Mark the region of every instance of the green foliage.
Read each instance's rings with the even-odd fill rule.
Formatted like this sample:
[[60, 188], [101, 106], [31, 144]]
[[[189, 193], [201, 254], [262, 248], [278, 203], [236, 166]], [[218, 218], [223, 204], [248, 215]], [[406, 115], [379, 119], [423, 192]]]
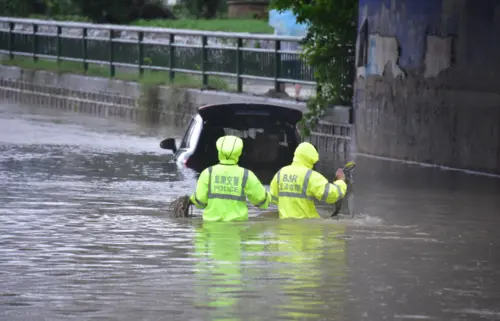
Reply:
[[187, 12], [189, 17], [198, 19], [202, 18], [207, 19], [213, 19], [217, 17], [219, 13], [223, 13], [227, 11], [227, 4], [225, 0], [183, 0], [181, 6], [184, 7]]
[[167, 9], [161, 0], [110, 0], [106, 1], [100, 0], [72, 0], [74, 4], [78, 7], [83, 15], [90, 18], [93, 22], [103, 23], [126, 24], [138, 19], [154, 19], [158, 18], [167, 19], [173, 19], [175, 18], [169, 9]]
[[0, 0], [0, 7], [4, 7], [4, 11], [3, 15], [23, 17], [39, 17], [44, 18], [64, 15], [70, 17], [75, 16], [80, 14], [79, 9], [72, 0]]
[[186, 5], [183, 3], [178, 3], [171, 7], [171, 9], [172, 11], [175, 16], [182, 19], [190, 19], [195, 17], [190, 13], [190, 12]]
[[32, 14], [27, 17], [34, 19], [50, 20], [61, 21], [86, 22], [90, 22], [92, 21], [88, 18], [83, 16], [77, 15], [46, 15]]
[[25, 17], [31, 14], [40, 14], [44, 12], [44, 1], [22, 0], [0, 0], [0, 7], [4, 9], [2, 15], [11, 16]]
[[306, 22], [311, 25], [307, 37], [303, 40], [304, 58], [315, 68], [315, 77], [319, 87], [316, 97], [308, 102], [308, 111], [305, 115], [302, 124], [304, 134], [308, 135], [328, 106], [332, 104], [351, 104], [353, 95], [353, 86], [355, 71], [355, 44], [357, 33], [356, 21], [357, 15], [357, 1], [351, 0], [273, 0], [271, 6], [279, 10], [291, 9], [297, 16], [298, 22]]
[[203, 19], [189, 19], [169, 20], [158, 19], [154, 20], [138, 20], [133, 22], [132, 25], [143, 26], [149, 26], [165, 28], [201, 30], [215, 31], [234, 32], [264, 33], [268, 34], [273, 33], [273, 29], [268, 25], [267, 21], [248, 19], [215, 19], [211, 20]]
[[107, 23], [126, 24], [138, 19], [176, 19], [172, 13], [164, 4], [162, 0], [55, 0], [0, 0], [0, 6], [4, 8], [4, 15], [23, 17], [36, 17], [49, 19], [82, 21], [88, 20], [100, 23]]
[[62, 15], [71, 17], [79, 14], [80, 10], [74, 4], [73, 0], [44, 0], [45, 8], [45, 14], [49, 16], [62, 16]]

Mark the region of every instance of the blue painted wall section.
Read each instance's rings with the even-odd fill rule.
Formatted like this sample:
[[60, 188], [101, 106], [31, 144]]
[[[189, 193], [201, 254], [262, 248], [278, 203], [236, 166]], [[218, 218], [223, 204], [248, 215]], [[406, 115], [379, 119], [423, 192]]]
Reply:
[[[401, 68], [409, 70], [422, 67], [426, 49], [426, 35], [434, 35], [442, 37], [453, 36], [459, 36], [461, 42], [467, 42], [460, 54], [461, 62], [469, 64], [484, 65], [485, 60], [490, 62], [498, 56], [500, 43], [499, 38], [495, 37], [493, 31], [499, 27], [495, 22], [495, 14], [500, 6], [500, 1], [496, 0], [359, 0], [359, 10], [358, 27], [367, 19], [369, 33], [395, 37], [400, 45], [400, 52], [398, 64]], [[369, 47], [374, 48], [373, 40]]]
[[[357, 150], [361, 153], [496, 173], [500, 174], [500, 52], [500, 0], [359, 0], [357, 59], [357, 74], [353, 103], [356, 111], [355, 136]], [[367, 39], [362, 28], [367, 23]]]

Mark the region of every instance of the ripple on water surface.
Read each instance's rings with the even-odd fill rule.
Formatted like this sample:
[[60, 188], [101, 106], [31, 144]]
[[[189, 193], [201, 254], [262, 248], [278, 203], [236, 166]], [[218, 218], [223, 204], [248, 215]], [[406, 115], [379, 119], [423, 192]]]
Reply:
[[[210, 320], [461, 320], [498, 319], [500, 252], [498, 244], [498, 189], [489, 186], [490, 182], [456, 174], [440, 174], [434, 171], [387, 166], [376, 162], [358, 161], [355, 198], [357, 215], [353, 218], [344, 215], [340, 220], [276, 221], [252, 209], [252, 221], [239, 223], [202, 224], [200, 220], [170, 220], [161, 215], [167, 200], [193, 191], [196, 174], [175, 166], [158, 146], [161, 137], [180, 136], [182, 132], [121, 123], [78, 115], [17, 106], [0, 106], [0, 304], [0, 319], [12, 321], [44, 320]], [[321, 211], [328, 214], [332, 207], [321, 206]]]

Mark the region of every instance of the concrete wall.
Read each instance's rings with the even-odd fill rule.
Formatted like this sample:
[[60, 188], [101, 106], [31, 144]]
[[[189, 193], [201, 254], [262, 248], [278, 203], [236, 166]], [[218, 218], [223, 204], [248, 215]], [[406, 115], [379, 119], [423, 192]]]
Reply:
[[[125, 81], [107, 78], [95, 77], [73, 74], [58, 74], [53, 72], [40, 70], [24, 70], [18, 67], [6, 66], [0, 66], [0, 79], [5, 80], [2, 85], [4, 90], [10, 90], [7, 87], [22, 91], [27, 95], [29, 90], [39, 93], [48, 93], [57, 92], [68, 101], [81, 102], [85, 100], [92, 102], [96, 105], [109, 103], [121, 108], [145, 109], [154, 110], [163, 115], [156, 121], [169, 125], [184, 126], [199, 106], [209, 104], [242, 102], [261, 103], [269, 103], [306, 111], [306, 104], [291, 100], [277, 99], [261, 96], [246, 95], [215, 91], [180, 88], [159, 87], [157, 99], [153, 104], [141, 104], [142, 95], [144, 91], [138, 83], [131, 81]], [[175, 120], [171, 115], [184, 116]], [[38, 100], [32, 101], [36, 105]]]
[[[151, 93], [145, 94], [145, 90], [137, 83], [112, 79], [71, 74], [58, 74], [53, 72], [26, 70], [16, 67], [0, 66], [0, 99], [8, 101], [94, 114], [101, 117], [117, 117], [133, 121], [143, 121], [176, 126], [184, 126], [196, 112], [199, 106], [210, 104], [247, 102], [254, 103], [267, 103], [306, 111], [306, 103], [254, 95], [238, 94], [224, 92], [177, 88], [159, 87], [150, 88]], [[350, 152], [350, 140], [349, 108], [340, 106], [330, 110], [310, 139], [322, 153], [323, 158], [330, 158], [331, 154], [346, 154]]]
[[357, 48], [357, 73], [354, 102], [356, 118], [356, 139], [358, 152], [368, 154], [496, 173], [500, 173], [500, 80], [500, 0], [359, 0], [359, 30]]

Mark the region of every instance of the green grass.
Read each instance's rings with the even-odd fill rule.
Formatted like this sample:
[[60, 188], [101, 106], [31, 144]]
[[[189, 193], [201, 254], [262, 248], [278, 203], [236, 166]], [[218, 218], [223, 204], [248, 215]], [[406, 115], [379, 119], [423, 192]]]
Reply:
[[269, 26], [267, 21], [252, 19], [216, 19], [212, 20], [181, 19], [177, 20], [138, 20], [131, 25], [147, 27], [155, 27], [179, 29], [187, 29], [196, 30], [213, 31], [253, 33], [257, 33], [272, 34], [275, 30]]
[[[56, 61], [45, 59], [39, 59], [36, 63], [33, 59], [24, 57], [11, 59], [4, 59], [0, 61], [1, 65], [17, 66], [24, 69], [35, 70], [43, 70], [62, 73], [84, 74], [88, 76], [103, 77], [109, 77], [110, 73], [108, 65], [103, 65], [89, 64], [86, 74], [83, 68], [83, 63], [62, 61], [58, 64]], [[172, 87], [185, 88], [202, 88], [201, 76], [176, 73], [173, 83], [170, 80], [169, 73], [164, 71], [155, 71], [145, 70], [142, 77], [139, 76], [138, 70], [122, 71], [116, 70], [115, 77], [117, 79], [127, 81], [136, 81], [144, 85], [164, 85]], [[219, 77], [215, 76], [209, 76], [208, 88], [211, 89], [225, 91], [232, 91], [228, 83]]]
[[[249, 18], [239, 19], [219, 18], [210, 20], [206, 19], [190, 19], [180, 18], [177, 20], [158, 19], [154, 20], [138, 20], [130, 24], [134, 26], [167, 28], [212, 31], [255, 33], [272, 34], [275, 30], [269, 26], [267, 21]], [[74, 15], [58, 16], [49, 17], [41, 15], [30, 15], [29, 18], [37, 19], [63, 21], [91, 22], [87, 17]]]
[[52, 16], [48, 17], [48, 16], [32, 14], [28, 16], [28, 18], [33, 19], [49, 20], [62, 21], [87, 22], [85, 23], [88, 23], [92, 21], [88, 18], [83, 16], [75, 15], [62, 15]]

